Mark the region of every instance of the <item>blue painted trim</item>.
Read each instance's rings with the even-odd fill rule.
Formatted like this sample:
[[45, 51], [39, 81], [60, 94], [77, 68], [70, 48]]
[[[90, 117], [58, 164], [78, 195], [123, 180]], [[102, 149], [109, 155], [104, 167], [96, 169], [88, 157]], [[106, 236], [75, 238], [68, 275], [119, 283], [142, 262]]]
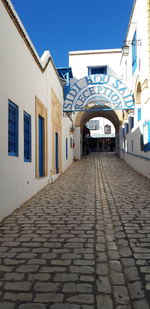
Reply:
[[24, 162], [31, 162], [31, 115], [27, 114], [29, 113], [24, 112]]
[[[92, 66], [88, 67], [88, 75], [92, 75], [95, 74], [93, 75], [98, 74], [107, 74], [107, 68], [109, 67], [105, 66], [93, 66], [91, 67]], [[93, 72], [94, 71], [96, 72]]]
[[138, 121], [140, 121], [142, 117], [142, 113], [141, 108], [138, 108], [137, 113], [138, 113], [137, 117], [138, 115], [137, 119], [138, 117]]
[[[101, 108], [103, 109], [80, 109], [70, 110], [64, 109], [63, 112], [70, 112], [71, 113], [72, 112], [73, 113], [81, 111], [88, 111], [86, 112], [95, 111], [111, 111], [116, 109], [112, 109], [108, 108], [109, 109], [105, 108], [106, 109]], [[115, 110], [134, 110], [134, 108], [125, 108], [121, 109], [123, 108], [119, 108]]]
[[137, 47], [135, 43], [137, 38], [136, 31], [135, 31], [132, 42], [132, 74], [134, 74], [136, 70], [137, 66]]
[[58, 141], [59, 143], [58, 138], [58, 134], [59, 133], [55, 132], [55, 165], [57, 175], [59, 172], [59, 146]]
[[145, 121], [143, 125], [143, 129], [145, 127], [147, 127], [148, 133], [148, 143], [144, 144], [144, 152], [146, 152], [150, 151], [150, 121]]
[[66, 138], [66, 160], [68, 160], [68, 138]]
[[144, 159], [146, 161], [150, 161], [150, 158], [149, 158], [139, 155], [126, 151], [123, 149], [121, 149], [121, 151], [129, 155], [140, 158], [140, 159]]
[[39, 120], [38, 118], [39, 124], [39, 177], [43, 177], [44, 175], [44, 135], [43, 137], [44, 133], [44, 118], [39, 115]]
[[11, 156], [18, 156], [18, 144], [19, 134], [18, 130], [19, 126], [19, 111], [18, 106], [14, 103], [12, 101], [8, 100], [8, 155]]

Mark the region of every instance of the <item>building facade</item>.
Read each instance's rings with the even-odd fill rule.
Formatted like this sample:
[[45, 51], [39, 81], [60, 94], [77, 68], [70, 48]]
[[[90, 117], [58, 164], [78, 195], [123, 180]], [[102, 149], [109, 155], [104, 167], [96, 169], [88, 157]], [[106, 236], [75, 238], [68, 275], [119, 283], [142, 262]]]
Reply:
[[[73, 160], [80, 159], [83, 154], [83, 129], [86, 123], [97, 116], [105, 118], [105, 129], [103, 133], [106, 137], [111, 123], [114, 129], [116, 152], [130, 165], [144, 175], [150, 178], [150, 0], [135, 0], [132, 11], [124, 47], [119, 49], [82, 51], [69, 52], [69, 67], [56, 69], [53, 60], [49, 51], [45, 51], [40, 59], [10, 0], [0, 0], [0, 40], [1, 44], [0, 61], [0, 105], [1, 109], [0, 118], [1, 127], [0, 134], [0, 220], [5, 217], [49, 183], [53, 182], [56, 178], [72, 164]], [[72, 101], [78, 109], [74, 112], [66, 109]], [[121, 99], [126, 108], [117, 108], [121, 103]], [[134, 106], [131, 102], [134, 95]], [[84, 108], [80, 109], [81, 104]]]
[[128, 28], [126, 39], [125, 48], [123, 51], [121, 61], [121, 77], [129, 83], [133, 93], [135, 102], [135, 107], [126, 117], [122, 127], [120, 130], [120, 156], [130, 165], [144, 175], [150, 178], [150, 0], [136, 0], [134, 3]]
[[41, 58], [37, 55], [36, 51], [17, 14], [10, 1], [0, 0], [0, 40], [1, 44], [0, 61], [0, 104], [1, 108], [0, 119], [1, 126], [0, 135], [0, 179], [0, 219], [2, 219], [48, 184], [56, 179], [63, 171], [69, 167], [73, 159], [73, 149], [70, 145], [70, 140], [73, 136], [70, 132], [71, 121], [67, 118], [63, 119], [63, 89], [59, 76], [49, 52], [46, 50]]

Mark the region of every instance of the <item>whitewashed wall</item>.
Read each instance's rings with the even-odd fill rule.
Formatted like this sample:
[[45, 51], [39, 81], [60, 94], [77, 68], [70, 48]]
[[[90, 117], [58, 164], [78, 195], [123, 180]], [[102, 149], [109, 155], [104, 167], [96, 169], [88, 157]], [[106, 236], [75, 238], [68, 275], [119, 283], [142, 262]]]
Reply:
[[108, 49], [110, 50], [97, 50], [91, 51], [93, 50], [83, 51], [69, 52], [69, 65], [72, 69], [73, 75], [75, 78], [80, 79], [88, 75], [88, 67], [97, 66], [108, 66], [108, 72], [107, 74], [120, 77], [120, 64], [121, 56], [122, 52], [121, 49], [112, 49], [114, 50]]
[[[135, 97], [135, 109], [133, 113], [134, 115], [134, 127], [127, 135], [125, 141], [125, 145], [123, 145], [123, 140], [121, 135], [120, 144], [120, 148], [125, 150], [125, 153], [121, 152], [121, 157], [125, 159], [125, 161], [135, 169], [150, 179], [150, 161], [143, 159], [146, 158], [150, 158], [150, 151], [147, 152], [141, 151], [141, 143], [140, 139], [143, 132], [143, 124], [146, 120], [150, 120], [150, 93], [149, 62], [148, 39], [148, 35], [150, 30], [148, 28], [148, 11], [147, 0], [136, 0], [134, 7], [131, 17], [126, 38], [127, 42], [132, 41], [135, 30], [137, 33], [137, 40], [140, 40], [140, 45], [137, 45], [137, 68], [134, 74], [132, 74], [132, 46], [133, 45], [129, 44], [129, 56], [123, 56], [121, 63], [121, 67], [122, 77], [130, 83], [130, 87]], [[141, 93], [141, 104], [137, 104], [136, 95], [138, 82], [140, 82], [142, 90]], [[138, 108], [141, 108], [141, 114], [142, 116], [139, 122], [137, 118], [137, 114]]]
[[[51, 60], [45, 72], [42, 73], [9, 15], [1, 1], [0, 2], [0, 40], [1, 44], [0, 59], [0, 110], [1, 108], [0, 119], [1, 126], [0, 135], [0, 219], [2, 219], [41, 189], [50, 181], [50, 171], [52, 168], [52, 136], [51, 107], [51, 91], [52, 87], [63, 107], [63, 91], [59, 79], [52, 61]], [[37, 96], [40, 100], [48, 109], [48, 176], [35, 179], [35, 96]], [[19, 108], [19, 156], [17, 157], [8, 156], [8, 99], [14, 102]], [[31, 115], [32, 127], [32, 162], [24, 162], [23, 151], [23, 116], [24, 110]], [[63, 156], [63, 171], [72, 163], [72, 150], [70, 150], [68, 163], [67, 161], [67, 165]], [[40, 60], [43, 66], [49, 56], [49, 52], [45, 52], [43, 56]], [[68, 130], [69, 124], [68, 120], [65, 124], [63, 121], [63, 128], [65, 125], [65, 130], [63, 136], [64, 140]], [[18, 17], [17, 18], [23, 30], [24, 29]], [[12, 6], [13, 12], [17, 15]], [[29, 38], [28, 39], [32, 46], [32, 44]]]

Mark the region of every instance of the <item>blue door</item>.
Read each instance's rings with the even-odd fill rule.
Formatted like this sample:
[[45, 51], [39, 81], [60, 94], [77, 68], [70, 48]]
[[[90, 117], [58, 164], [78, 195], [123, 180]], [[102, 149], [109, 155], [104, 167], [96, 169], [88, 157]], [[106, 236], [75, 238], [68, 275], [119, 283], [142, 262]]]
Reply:
[[55, 163], [56, 173], [59, 173], [59, 157], [58, 153], [59, 149], [58, 140], [58, 133], [55, 133]]
[[39, 175], [40, 177], [44, 176], [44, 121], [43, 117], [39, 116]]

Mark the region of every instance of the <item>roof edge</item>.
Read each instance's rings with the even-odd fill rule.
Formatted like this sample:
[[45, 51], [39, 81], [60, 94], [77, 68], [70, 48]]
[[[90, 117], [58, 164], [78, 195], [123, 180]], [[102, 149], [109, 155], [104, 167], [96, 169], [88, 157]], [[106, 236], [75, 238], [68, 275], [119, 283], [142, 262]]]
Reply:
[[[55, 71], [57, 75], [61, 86], [62, 86], [60, 81], [58, 73], [54, 63], [51, 55], [49, 51], [45, 51], [43, 54], [41, 58], [40, 58], [27, 33], [13, 5], [10, 0], [1, 0], [6, 10], [21, 36], [30, 52], [35, 61], [42, 73], [44, 73], [47, 68], [50, 61], [51, 61]], [[47, 53], [47, 57], [46, 61], [43, 61], [43, 55], [45, 54], [46, 53]], [[42, 63], [43, 62], [43, 65]]]

